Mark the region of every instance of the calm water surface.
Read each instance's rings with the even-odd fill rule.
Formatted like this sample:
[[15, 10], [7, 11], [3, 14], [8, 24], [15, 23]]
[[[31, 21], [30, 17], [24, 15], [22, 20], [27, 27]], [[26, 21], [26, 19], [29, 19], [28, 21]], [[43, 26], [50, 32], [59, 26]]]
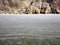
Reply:
[[9, 39], [21, 37], [25, 37], [26, 36], [30, 38], [32, 37], [41, 38], [45, 38], [56, 37], [60, 37], [60, 17], [59, 19], [60, 16], [22, 16], [16, 15], [18, 16], [10, 15], [12, 16], [6, 15], [8, 16], [4, 15], [0, 15], [0, 39]]

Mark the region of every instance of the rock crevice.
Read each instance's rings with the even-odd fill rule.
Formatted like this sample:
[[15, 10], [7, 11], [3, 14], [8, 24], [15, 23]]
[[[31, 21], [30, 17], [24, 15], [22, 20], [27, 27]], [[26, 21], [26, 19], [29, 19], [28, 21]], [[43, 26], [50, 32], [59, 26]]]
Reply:
[[0, 0], [0, 14], [8, 14], [6, 13], [11, 14], [60, 14], [60, 1], [58, 0]]

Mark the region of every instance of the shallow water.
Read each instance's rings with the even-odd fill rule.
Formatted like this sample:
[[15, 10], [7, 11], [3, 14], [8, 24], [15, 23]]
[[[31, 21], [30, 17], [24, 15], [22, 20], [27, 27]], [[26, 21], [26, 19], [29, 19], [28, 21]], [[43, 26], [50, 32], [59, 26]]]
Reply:
[[47, 38], [56, 37], [60, 37], [60, 20], [59, 16], [17, 16], [19, 15], [15, 16], [14, 15], [12, 16], [11, 16], [7, 15], [9, 16], [3, 15], [4, 16], [0, 15], [0, 39], [10, 39], [21, 38], [25, 37], [32, 38]]

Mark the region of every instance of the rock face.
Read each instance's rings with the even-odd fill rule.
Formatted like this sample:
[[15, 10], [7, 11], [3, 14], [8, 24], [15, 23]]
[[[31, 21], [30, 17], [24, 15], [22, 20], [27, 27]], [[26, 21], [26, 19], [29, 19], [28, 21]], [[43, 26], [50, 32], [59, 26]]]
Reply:
[[56, 14], [60, 14], [60, 1], [58, 0], [0, 0], [0, 14], [50, 14], [51, 13]]

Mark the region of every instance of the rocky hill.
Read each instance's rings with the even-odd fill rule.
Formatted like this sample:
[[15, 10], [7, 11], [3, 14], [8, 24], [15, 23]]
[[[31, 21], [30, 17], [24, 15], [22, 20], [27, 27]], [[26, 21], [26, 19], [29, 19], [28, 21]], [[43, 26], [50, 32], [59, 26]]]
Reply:
[[60, 14], [60, 1], [58, 0], [0, 0], [0, 14]]

